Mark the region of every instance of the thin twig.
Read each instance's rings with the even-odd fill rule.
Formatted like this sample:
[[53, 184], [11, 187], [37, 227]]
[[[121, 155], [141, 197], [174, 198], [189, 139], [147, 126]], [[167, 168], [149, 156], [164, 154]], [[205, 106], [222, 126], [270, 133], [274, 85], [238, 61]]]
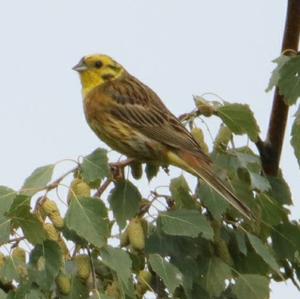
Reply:
[[75, 172], [78, 168], [78, 166], [77, 166], [72, 169], [68, 171], [57, 179], [48, 185], [47, 185], [45, 189], [48, 191], [46, 192], [48, 192], [53, 189], [58, 187], [58, 186], [63, 179], [70, 174]]
[[97, 290], [97, 282], [96, 277], [95, 268], [92, 258], [91, 253], [89, 248], [87, 248], [87, 251], [90, 259], [91, 269], [92, 275], [93, 285], [93, 289]]
[[98, 197], [100, 198], [103, 193], [111, 183], [112, 181], [113, 183], [113, 180], [109, 178], [107, 178], [102, 185], [98, 188], [96, 192], [93, 196], [94, 197]]
[[25, 237], [23, 236], [21, 237], [19, 237], [11, 239], [7, 241], [3, 242], [0, 243], [0, 246], [7, 244], [14, 243], [19, 243], [21, 241], [25, 239]]

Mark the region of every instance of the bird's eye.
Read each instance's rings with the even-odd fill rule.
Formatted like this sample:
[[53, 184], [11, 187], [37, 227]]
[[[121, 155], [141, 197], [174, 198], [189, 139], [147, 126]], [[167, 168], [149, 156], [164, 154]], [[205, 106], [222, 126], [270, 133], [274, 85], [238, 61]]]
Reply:
[[95, 67], [99, 69], [100, 68], [102, 67], [103, 63], [100, 61], [96, 61], [95, 63]]

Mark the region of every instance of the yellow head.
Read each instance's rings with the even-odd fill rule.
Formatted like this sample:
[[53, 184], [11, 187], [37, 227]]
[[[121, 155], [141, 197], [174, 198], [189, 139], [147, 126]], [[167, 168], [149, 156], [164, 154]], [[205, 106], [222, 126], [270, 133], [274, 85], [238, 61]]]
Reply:
[[106, 55], [95, 54], [93, 55], [89, 55], [82, 58], [77, 65], [72, 68], [79, 73], [82, 85], [83, 96], [86, 96], [90, 91], [99, 86], [110, 80], [114, 80], [120, 76], [125, 72], [124, 68], [110, 57]]

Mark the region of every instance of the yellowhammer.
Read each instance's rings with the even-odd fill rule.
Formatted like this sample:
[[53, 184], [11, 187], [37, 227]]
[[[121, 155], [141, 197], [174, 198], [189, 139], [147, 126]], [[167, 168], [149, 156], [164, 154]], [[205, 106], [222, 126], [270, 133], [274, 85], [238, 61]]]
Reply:
[[84, 108], [87, 121], [90, 126], [97, 136], [112, 148], [129, 157], [144, 162], [154, 162], [164, 166], [170, 164], [181, 168], [199, 177], [209, 185], [241, 213], [249, 219], [251, 214], [249, 208], [237, 198], [233, 192], [226, 187], [213, 171], [212, 161], [202, 150], [199, 144], [162, 102], [156, 93], [147, 86], [131, 75], [118, 63], [108, 56], [104, 55], [91, 55], [83, 57], [73, 69], [79, 73], [82, 85], [82, 92], [84, 100]]

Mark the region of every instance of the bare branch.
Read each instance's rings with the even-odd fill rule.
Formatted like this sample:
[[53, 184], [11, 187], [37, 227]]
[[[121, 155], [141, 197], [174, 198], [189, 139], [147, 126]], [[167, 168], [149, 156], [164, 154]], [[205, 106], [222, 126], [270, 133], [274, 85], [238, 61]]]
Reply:
[[[285, 103], [282, 96], [279, 93], [278, 88], [276, 88], [273, 103], [266, 140], [263, 144], [261, 142], [257, 144], [258, 149], [260, 153], [264, 171], [268, 175], [276, 176], [278, 174], [279, 164], [283, 143], [289, 108]], [[300, 0], [289, 0], [288, 3], [285, 27], [282, 45], [282, 52], [286, 52], [286, 56], [290, 52], [297, 52], [299, 43], [300, 25]], [[293, 50], [291, 51], [285, 51], [287, 50]]]

